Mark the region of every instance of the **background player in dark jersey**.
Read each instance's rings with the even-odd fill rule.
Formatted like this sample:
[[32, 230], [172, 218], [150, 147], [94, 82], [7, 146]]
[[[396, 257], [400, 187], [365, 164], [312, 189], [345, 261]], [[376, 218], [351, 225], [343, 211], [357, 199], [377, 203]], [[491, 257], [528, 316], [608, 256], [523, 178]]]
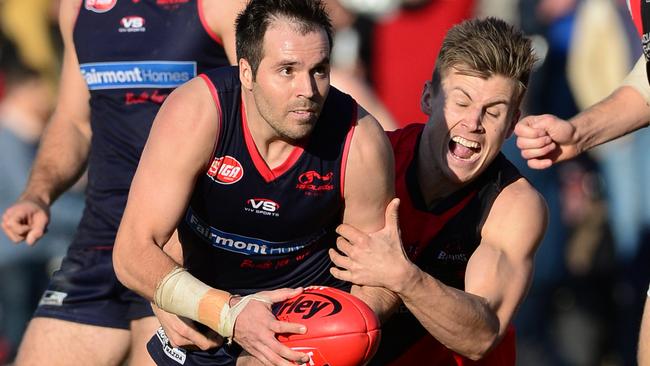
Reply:
[[44, 136], [27, 187], [16, 204], [7, 210], [3, 217], [3, 228], [11, 239], [33, 245], [45, 232], [49, 218], [49, 207], [60, 194], [71, 186], [88, 165], [89, 179], [84, 216], [61, 268], [54, 276], [25, 335], [17, 359], [17, 364], [41, 364], [120, 365], [126, 357], [132, 347], [131, 364], [151, 363], [144, 345], [158, 326], [148, 302], [119, 284], [112, 269], [111, 254], [113, 242], [126, 200], [127, 192], [152, 121], [161, 103], [172, 89], [204, 69], [229, 64], [226, 53], [234, 63], [234, 17], [245, 1], [167, 1], [65, 0], [61, 3], [59, 20], [65, 48], [57, 107]]
[[[461, 356], [476, 360], [489, 356], [494, 365], [514, 364], [514, 342], [497, 355], [489, 354], [507, 333], [511, 319], [525, 295], [531, 279], [534, 253], [544, 234], [547, 218], [547, 209], [543, 198], [500, 153], [501, 146], [511, 134], [520, 114], [519, 108], [534, 60], [529, 40], [520, 32], [501, 20], [489, 18], [483, 20], [470, 20], [453, 27], [447, 34], [438, 57], [432, 80], [426, 83], [421, 100], [422, 110], [430, 117], [425, 125], [417, 124], [389, 133], [396, 160], [396, 192], [399, 199], [391, 202], [386, 214], [386, 228], [367, 236], [350, 225], [340, 225], [337, 246], [344, 256], [331, 249], [330, 254], [337, 267], [331, 270], [335, 277], [358, 284], [384, 287], [398, 294], [415, 319], [409, 320], [410, 314], [398, 313], [384, 326], [380, 350], [374, 361], [378, 364], [414, 364], [425, 357], [428, 365], [444, 365], [469, 362]], [[401, 222], [398, 228], [398, 210]]]
[[[116, 241], [113, 264], [122, 282], [166, 310], [193, 319], [232, 339], [264, 363], [289, 366], [291, 360], [306, 362], [305, 355], [279, 344], [274, 334], [304, 332], [302, 325], [277, 321], [270, 310], [271, 304], [300, 293], [300, 286], [313, 284], [350, 287], [328, 274], [331, 263], [326, 251], [334, 245], [334, 228], [342, 222], [353, 224], [361, 230], [376, 231], [382, 226], [385, 206], [393, 195], [393, 161], [388, 142], [379, 124], [350, 98], [329, 85], [329, 58], [331, 47], [331, 26], [319, 0], [252, 0], [237, 20], [236, 37], [239, 68], [210, 71], [172, 92], [156, 118], [131, 187], [128, 202]], [[164, 335], [160, 334], [150, 342], [150, 350], [161, 364], [180, 357], [185, 365], [232, 362], [231, 347], [225, 346], [213, 352], [187, 352], [165, 348]], [[381, 316], [396, 299], [382, 289], [353, 287], [352, 292], [367, 301]], [[177, 226], [183, 249], [183, 269], [162, 250]]]

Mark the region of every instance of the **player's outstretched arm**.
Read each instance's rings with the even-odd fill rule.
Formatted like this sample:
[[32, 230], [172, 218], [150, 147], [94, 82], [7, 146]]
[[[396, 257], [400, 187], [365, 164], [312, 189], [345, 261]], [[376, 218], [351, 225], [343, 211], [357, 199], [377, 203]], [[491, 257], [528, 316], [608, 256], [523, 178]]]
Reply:
[[496, 200], [482, 229], [482, 241], [468, 262], [465, 277], [465, 291], [453, 288], [420, 271], [414, 272], [414, 276], [404, 280], [408, 285], [402, 289], [400, 295], [404, 303], [430, 333], [444, 345], [462, 355], [475, 360], [483, 357], [501, 340], [517, 308], [526, 294], [532, 275], [534, 253], [543, 237], [547, 222], [547, 209], [543, 198], [523, 178], [503, 189]]
[[27, 244], [32, 245], [43, 235], [49, 220], [49, 207], [58, 196], [74, 184], [84, 170], [90, 145], [89, 94], [86, 84], [80, 72], [72, 37], [72, 31], [75, 19], [80, 3], [76, 1], [66, 0], [61, 2], [59, 20], [64, 46], [63, 64], [56, 108], [41, 139], [40, 145], [26, 188], [15, 204], [8, 208], [2, 217], [2, 228], [10, 239], [15, 242], [25, 240]]
[[647, 126], [650, 122], [650, 87], [646, 77], [645, 60], [640, 59], [634, 68], [626, 78], [622, 86], [615, 90], [611, 95], [566, 122], [551, 115], [529, 116], [521, 120], [516, 127], [517, 145], [521, 150], [522, 157], [528, 160], [529, 167], [536, 169], [544, 169], [558, 162], [570, 159], [587, 150]]
[[[376, 119], [360, 108], [358, 124], [355, 129], [351, 144], [346, 171], [344, 191], [345, 207], [343, 223], [351, 225], [365, 233], [376, 232], [384, 226], [384, 214], [387, 204], [394, 196], [394, 164], [392, 150], [385, 134]], [[384, 288], [372, 286], [360, 286], [354, 285], [351, 292], [362, 299], [373, 309], [380, 319], [386, 319], [397, 307], [399, 300], [397, 296]]]

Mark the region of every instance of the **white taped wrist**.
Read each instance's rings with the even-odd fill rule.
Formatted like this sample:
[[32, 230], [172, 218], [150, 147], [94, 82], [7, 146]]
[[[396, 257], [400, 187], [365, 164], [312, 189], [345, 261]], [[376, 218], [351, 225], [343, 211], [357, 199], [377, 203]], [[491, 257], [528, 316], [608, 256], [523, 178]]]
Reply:
[[650, 283], [649, 286], [647, 293], [647, 296], [650, 297]]
[[183, 268], [175, 267], [172, 271], [167, 274], [160, 282], [156, 288], [153, 300], [156, 305], [163, 310], [198, 321], [199, 321], [199, 302], [208, 291], [211, 288], [192, 275]]
[[242, 297], [240, 301], [231, 308], [228, 302], [222, 308], [220, 316], [219, 329], [216, 330], [222, 337], [229, 338], [229, 342], [232, 342], [232, 338], [234, 333], [234, 328], [236, 320], [239, 315], [248, 303], [253, 300], [263, 302], [269, 304], [273, 302], [263, 296], [253, 294]]

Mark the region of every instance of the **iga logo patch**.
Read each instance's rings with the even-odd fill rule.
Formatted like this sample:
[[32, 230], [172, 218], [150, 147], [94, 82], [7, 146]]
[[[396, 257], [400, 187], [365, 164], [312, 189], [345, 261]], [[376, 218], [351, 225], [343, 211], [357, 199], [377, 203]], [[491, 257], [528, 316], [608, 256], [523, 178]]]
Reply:
[[215, 157], [206, 174], [214, 181], [221, 184], [232, 184], [238, 182], [242, 178], [244, 173], [243, 168], [239, 161], [233, 157], [228, 155], [223, 157]]
[[112, 9], [116, 4], [118, 0], [85, 0], [85, 8], [90, 11], [98, 13], [104, 13]]

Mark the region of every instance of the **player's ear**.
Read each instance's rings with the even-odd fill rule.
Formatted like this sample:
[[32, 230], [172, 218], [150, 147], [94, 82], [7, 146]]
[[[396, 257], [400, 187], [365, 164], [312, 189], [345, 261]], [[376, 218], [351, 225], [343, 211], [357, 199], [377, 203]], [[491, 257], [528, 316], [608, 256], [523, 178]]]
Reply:
[[431, 115], [432, 111], [433, 95], [432, 87], [432, 83], [431, 81], [427, 81], [424, 86], [421, 98], [421, 105], [420, 105], [422, 112], [426, 114], [427, 115]]
[[238, 63], [240, 80], [243, 86], [247, 89], [251, 90], [254, 80], [252, 67], [246, 59], [240, 58]]
[[516, 109], [513, 113], [508, 130], [506, 137], [507, 138], [509, 138], [513, 133], [516, 125], [521, 117], [521, 109]]

